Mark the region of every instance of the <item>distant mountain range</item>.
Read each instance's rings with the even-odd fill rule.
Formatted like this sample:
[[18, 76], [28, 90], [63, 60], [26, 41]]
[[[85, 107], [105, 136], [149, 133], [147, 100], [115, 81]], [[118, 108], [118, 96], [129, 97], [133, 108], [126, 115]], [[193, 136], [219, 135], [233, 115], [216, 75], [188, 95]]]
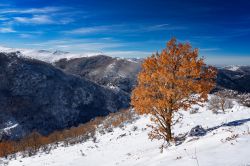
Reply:
[[[97, 116], [107, 115], [108, 113], [117, 111], [124, 108], [128, 108], [130, 103], [130, 94], [136, 83], [137, 74], [139, 73], [142, 59], [127, 59], [115, 58], [103, 55], [84, 57], [79, 57], [79, 55], [72, 56], [68, 56], [70, 53], [58, 51], [54, 52], [43, 50], [33, 52], [26, 56], [24, 51], [19, 51], [11, 52], [9, 49], [8, 53], [0, 53], [0, 139], [16, 139], [21, 138], [34, 130], [46, 135], [54, 131], [74, 126], [88, 121]], [[229, 89], [236, 90], [243, 93], [250, 93], [250, 66], [228, 66], [223, 68], [218, 68], [217, 89]], [[38, 56], [40, 60], [35, 60]], [[46, 62], [40, 61], [45, 59]], [[27, 58], [32, 57], [33, 59]]]
[[[54, 65], [59, 68], [68, 73], [80, 76], [82, 78], [87, 78], [101, 85], [105, 86], [109, 86], [120, 89], [126, 92], [130, 93], [136, 83], [137, 74], [139, 73], [141, 64], [144, 59], [127, 59], [113, 58], [108, 56], [102, 55], [98, 55], [100, 56], [87, 57], [72, 59], [68, 60], [64, 59], [54, 62]], [[225, 89], [230, 89], [238, 91], [242, 93], [250, 93], [250, 66], [226, 66], [218, 68], [217, 84], [216, 90]]]
[[12, 48], [1, 46], [0, 47], [0, 52], [9, 53], [15, 53], [20, 57], [32, 58], [50, 63], [52, 63], [59, 60], [63, 58], [71, 59], [72, 58], [86, 57], [96, 55], [98, 54], [98, 52], [94, 53], [89, 53], [79, 54], [62, 51], [58, 50], [54, 51], [46, 50], [40, 50], [20, 48]]

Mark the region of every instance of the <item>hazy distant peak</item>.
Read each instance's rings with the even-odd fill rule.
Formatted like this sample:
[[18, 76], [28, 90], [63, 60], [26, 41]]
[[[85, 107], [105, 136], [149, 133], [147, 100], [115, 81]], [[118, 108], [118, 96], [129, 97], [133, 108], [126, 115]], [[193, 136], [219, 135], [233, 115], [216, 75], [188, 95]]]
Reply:
[[37, 50], [33, 49], [17, 48], [12, 48], [1, 46], [0, 47], [0, 52], [7, 53], [15, 52], [19, 54], [24, 57], [32, 58], [40, 60], [47, 62], [52, 63], [61, 59], [65, 59], [63, 58], [70, 59], [75, 58], [86, 57], [96, 55], [99, 53], [87, 53], [89, 52], [83, 53], [72, 53], [59, 50], [52, 51], [48, 50]]

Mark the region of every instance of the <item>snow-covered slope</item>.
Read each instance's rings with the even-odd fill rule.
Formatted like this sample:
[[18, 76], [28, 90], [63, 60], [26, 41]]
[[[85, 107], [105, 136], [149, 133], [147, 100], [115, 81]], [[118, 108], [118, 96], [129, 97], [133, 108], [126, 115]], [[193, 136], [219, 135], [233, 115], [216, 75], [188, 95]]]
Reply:
[[40, 50], [31, 49], [17, 48], [12, 48], [1, 46], [0, 47], [0, 52], [8, 53], [13, 52], [18, 52], [20, 56], [37, 59], [40, 60], [51, 63], [59, 60], [65, 58], [69, 59], [82, 57], [86, 57], [101, 54], [97, 52], [95, 53], [87, 53], [78, 54], [61, 51], [56, 50], [58, 51]]
[[232, 65], [228, 66], [222, 67], [227, 70], [235, 71], [239, 70], [240, 66], [236, 65]]
[[187, 137], [183, 143], [177, 146], [172, 146], [160, 153], [159, 148], [162, 142], [160, 141], [149, 141], [147, 134], [150, 131], [145, 127], [149, 122], [149, 116], [142, 116], [132, 124], [128, 124], [123, 128], [115, 128], [113, 132], [104, 134], [96, 133], [97, 140], [95, 144], [92, 140], [83, 143], [68, 147], [62, 147], [52, 150], [50, 154], [42, 154], [27, 158], [23, 158], [19, 157], [15, 160], [11, 160], [9, 163], [10, 166], [45, 166], [93, 166], [153, 166], [197, 166], [195, 165], [206, 166], [223, 165], [228, 166], [245, 165], [250, 164], [250, 114], [250, 109], [239, 105], [235, 102], [234, 108], [226, 110], [226, 114], [214, 114], [205, 107], [199, 109], [198, 113], [192, 114], [188, 112], [182, 112], [184, 116], [183, 120], [173, 128], [176, 135], [187, 132], [196, 125], [200, 125], [207, 130], [207, 135], [200, 137]]

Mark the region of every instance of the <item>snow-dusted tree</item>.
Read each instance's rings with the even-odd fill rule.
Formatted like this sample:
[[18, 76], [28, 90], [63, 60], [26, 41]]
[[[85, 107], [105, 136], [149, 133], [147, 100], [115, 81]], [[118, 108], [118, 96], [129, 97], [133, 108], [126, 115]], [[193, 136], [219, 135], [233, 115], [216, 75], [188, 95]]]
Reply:
[[145, 59], [142, 65], [142, 69], [138, 76], [138, 84], [132, 92], [131, 103], [132, 105], [139, 114], [151, 114], [152, 118], [151, 119], [156, 125], [151, 126], [152, 130], [148, 137], [151, 139], [163, 139], [168, 142], [173, 140], [171, 126], [174, 124], [173, 119], [174, 113], [182, 109], [186, 110], [191, 107], [192, 104], [201, 103], [207, 101], [207, 94], [214, 88], [216, 75], [217, 74], [216, 69], [210, 66], [206, 66], [203, 59], [198, 57], [198, 49], [192, 49], [191, 45], [187, 43], [177, 43], [176, 39], [174, 38], [167, 43], [167, 47], [163, 51]]

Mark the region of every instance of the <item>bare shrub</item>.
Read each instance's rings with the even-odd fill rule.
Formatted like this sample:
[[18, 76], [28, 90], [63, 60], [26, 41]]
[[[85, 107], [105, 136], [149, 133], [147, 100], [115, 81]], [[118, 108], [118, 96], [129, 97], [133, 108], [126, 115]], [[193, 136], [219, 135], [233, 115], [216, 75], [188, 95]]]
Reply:
[[220, 103], [219, 105], [220, 101], [218, 96], [212, 96], [208, 103], [208, 107], [212, 112], [217, 114], [220, 108]]
[[236, 99], [239, 103], [243, 105], [243, 106], [250, 107], [250, 93], [239, 93], [238, 91], [230, 90], [225, 90], [221, 91], [225, 94], [226, 94], [226, 97], [232, 99]]
[[238, 102], [247, 107], [250, 107], [250, 93], [245, 93], [243, 94], [238, 94], [237, 96]]
[[134, 121], [137, 117], [134, 115], [136, 115], [134, 111], [127, 109], [129, 110], [122, 110], [118, 112], [114, 113], [112, 113], [108, 116], [107, 116], [103, 122], [103, 126], [107, 131], [111, 129], [109, 128], [119, 127], [123, 127], [124, 125], [124, 123], [130, 123]]
[[225, 110], [228, 109], [232, 108], [233, 106], [232, 100], [228, 98], [228, 91], [220, 91], [214, 94], [216, 95], [214, 97], [213, 95], [209, 101], [208, 106], [209, 110], [210, 109], [215, 113], [219, 113], [219, 110], [222, 110], [223, 113], [225, 113]]

